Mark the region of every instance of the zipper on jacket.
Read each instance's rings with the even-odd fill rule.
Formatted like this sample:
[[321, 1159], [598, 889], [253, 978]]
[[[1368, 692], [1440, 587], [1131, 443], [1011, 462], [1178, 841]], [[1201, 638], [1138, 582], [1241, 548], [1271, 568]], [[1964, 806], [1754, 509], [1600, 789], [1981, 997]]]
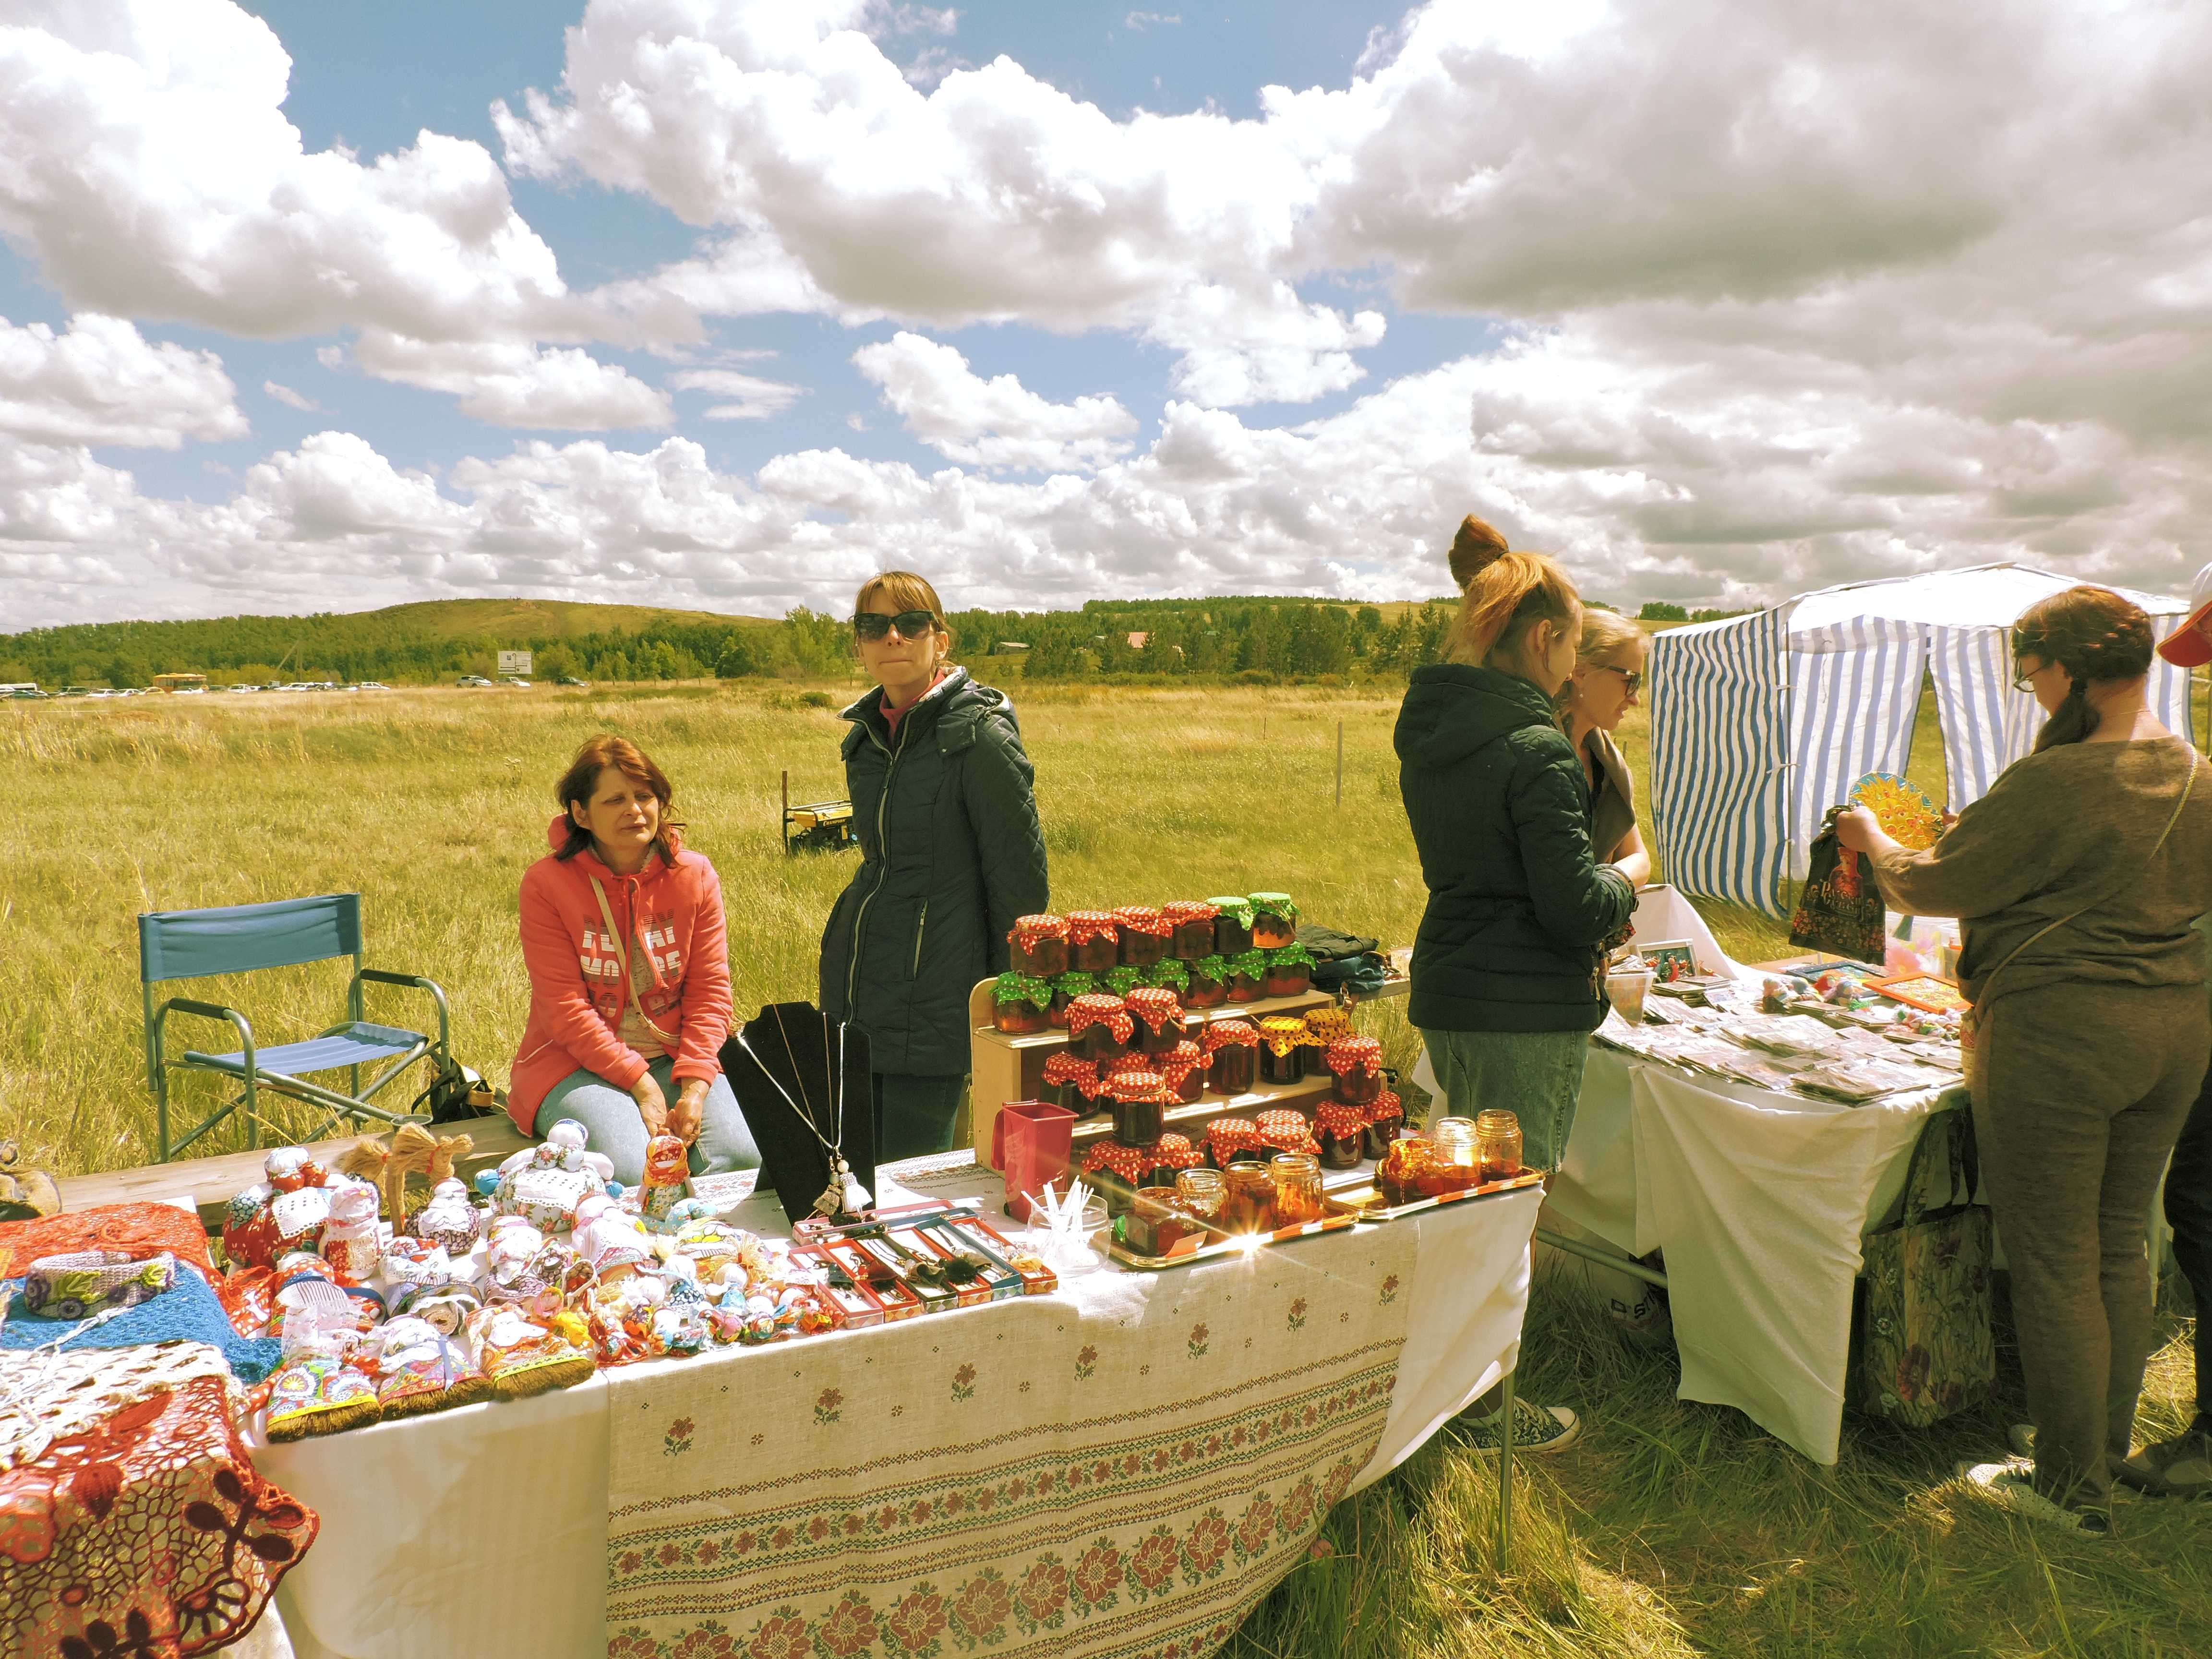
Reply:
[[878, 882], [857, 908], [853, 929], [847, 992], [847, 1018], [851, 1018], [855, 1012], [857, 977], [864, 937], [862, 928], [867, 908], [888, 877], [886, 815], [898, 758], [902, 753], [908, 721], [902, 720], [896, 750], [886, 745], [863, 720], [862, 726], [872, 739], [890, 758], [877, 817], [880, 869]]
[[920, 961], [927, 919], [927, 903], [926, 899], [918, 915], [913, 961], [909, 976], [910, 980], [918, 980]]

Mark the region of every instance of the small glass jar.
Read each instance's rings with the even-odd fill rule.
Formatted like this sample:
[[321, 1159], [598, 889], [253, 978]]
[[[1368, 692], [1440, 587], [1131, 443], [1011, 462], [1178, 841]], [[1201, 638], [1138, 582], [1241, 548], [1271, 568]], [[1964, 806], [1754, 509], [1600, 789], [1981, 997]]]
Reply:
[[1480, 1112], [1474, 1125], [1480, 1181], [1486, 1182], [1512, 1179], [1522, 1172], [1522, 1134], [1515, 1113], [1504, 1109], [1486, 1109]]
[[1165, 1106], [1162, 1078], [1156, 1073], [1124, 1072], [1113, 1078], [1109, 1085], [1114, 1103], [1115, 1139], [1124, 1146], [1147, 1147], [1158, 1141], [1164, 1127]]
[[1247, 951], [1240, 956], [1228, 958], [1229, 977], [1226, 1000], [1231, 1003], [1243, 1003], [1259, 1000], [1264, 996], [1267, 966], [1265, 954], [1257, 951]]
[[1281, 1153], [1270, 1161], [1269, 1170], [1273, 1185], [1273, 1224], [1277, 1228], [1322, 1220], [1325, 1209], [1320, 1164], [1316, 1157], [1307, 1153]]
[[1012, 970], [1029, 976], [1050, 981], [1068, 970], [1068, 924], [1064, 917], [1046, 914], [1019, 917], [1008, 935]]
[[1248, 896], [1252, 907], [1251, 935], [1253, 947], [1273, 951], [1293, 944], [1299, 910], [1288, 895], [1279, 893], [1256, 893]]
[[1102, 1062], [1118, 1058], [1128, 1052], [1134, 1026], [1121, 998], [1104, 994], [1094, 994], [1075, 999], [1069, 1006], [1070, 1051], [1085, 1059]]
[[1252, 927], [1254, 912], [1250, 902], [1240, 896], [1217, 897], [1209, 901], [1217, 909], [1214, 935], [1214, 952], [1231, 959], [1253, 949]]
[[1120, 934], [1112, 912], [1073, 911], [1066, 917], [1069, 931], [1069, 966], [1075, 970], [1098, 974], [1120, 963]]
[[1217, 1093], [1232, 1097], [1251, 1092], [1255, 1084], [1257, 1060], [1260, 1048], [1255, 1031], [1251, 1040], [1212, 1042], [1216, 1028], [1208, 1027], [1209, 1085]]
[[1304, 947], [1293, 944], [1268, 951], [1266, 972], [1263, 981], [1264, 994], [1269, 997], [1296, 997], [1310, 991], [1314, 959]]
[[1362, 1133], [1362, 1155], [1379, 1165], [1388, 1156], [1391, 1146], [1404, 1128], [1402, 1105], [1396, 1093], [1385, 1091], [1366, 1109], [1366, 1122]]
[[1297, 1040], [1303, 1036], [1303, 1023], [1289, 1017], [1276, 1017], [1261, 1020], [1258, 1072], [1261, 1082], [1278, 1085], [1297, 1082], [1303, 1073]]
[[1474, 1169], [1479, 1163], [1475, 1121], [1462, 1116], [1447, 1115], [1437, 1120], [1431, 1128], [1429, 1138], [1445, 1163]]
[[1251, 1120], [1232, 1116], [1217, 1117], [1208, 1127], [1206, 1134], [1207, 1160], [1218, 1170], [1225, 1170], [1231, 1163], [1260, 1159], [1257, 1127]]
[[1140, 972], [1140, 983], [1146, 987], [1172, 990], [1180, 1000], [1184, 997], [1188, 987], [1189, 975], [1188, 964], [1171, 955]]
[[1051, 1027], [1065, 1030], [1068, 1024], [1067, 1008], [1076, 997], [1094, 994], [1099, 988], [1095, 975], [1071, 971], [1051, 981], [1052, 1001], [1048, 1018]]
[[1042, 1097], [1080, 1116], [1091, 1110], [1091, 1097], [1098, 1089], [1096, 1065], [1066, 1051], [1049, 1055], [1042, 1069]]
[[1323, 1167], [1335, 1171], [1356, 1168], [1363, 1155], [1366, 1117], [1363, 1109], [1333, 1102], [1322, 1103], [1316, 1110], [1315, 1129]]
[[1006, 1035], [1032, 1035], [1049, 1030], [1052, 993], [1048, 981], [1013, 971], [1000, 975], [994, 987], [994, 1028]]
[[1206, 1057], [1197, 1043], [1187, 1038], [1174, 1049], [1158, 1057], [1161, 1071], [1168, 1090], [1181, 1104], [1195, 1104], [1203, 1097], [1208, 1070]]
[[1218, 1170], [1201, 1166], [1179, 1170], [1175, 1183], [1178, 1201], [1184, 1212], [1198, 1224], [1211, 1224], [1219, 1219], [1225, 1195], [1224, 1176]]
[[1227, 1000], [1229, 972], [1226, 961], [1218, 956], [1211, 954], [1189, 963], [1188, 985], [1182, 995], [1188, 1010], [1204, 1010], [1222, 1006]]
[[1374, 1038], [1341, 1037], [1324, 1052], [1324, 1063], [1333, 1079], [1332, 1097], [1346, 1104], [1363, 1107], [1371, 1104], [1382, 1092], [1381, 1045]]
[[1119, 949], [1121, 963], [1142, 969], [1158, 963], [1167, 955], [1172, 930], [1159, 909], [1149, 907], [1124, 907], [1113, 913], [1119, 932]]
[[1176, 1189], [1174, 1186], [1147, 1186], [1135, 1190], [1129, 1210], [1118, 1224], [1119, 1236], [1125, 1247], [1139, 1255], [1164, 1257], [1187, 1230], [1181, 1224]]
[[1426, 1135], [1413, 1134], [1395, 1140], [1377, 1168], [1376, 1185], [1387, 1205], [1395, 1208], [1434, 1195], [1442, 1189], [1433, 1177], [1443, 1164], [1435, 1144]]
[[1187, 1039], [1185, 1012], [1173, 992], [1162, 988], [1143, 988], [1130, 992], [1124, 1000], [1135, 1022], [1134, 1036], [1139, 1050], [1147, 1055], [1169, 1054]]
[[1215, 924], [1219, 912], [1211, 902], [1172, 902], [1162, 907], [1162, 913], [1172, 929], [1169, 951], [1175, 957], [1187, 962], [1197, 961], [1215, 952]]
[[1272, 1231], [1276, 1185], [1268, 1166], [1255, 1158], [1233, 1160], [1222, 1172], [1224, 1186], [1224, 1199], [1220, 1217], [1224, 1231], [1237, 1234]]

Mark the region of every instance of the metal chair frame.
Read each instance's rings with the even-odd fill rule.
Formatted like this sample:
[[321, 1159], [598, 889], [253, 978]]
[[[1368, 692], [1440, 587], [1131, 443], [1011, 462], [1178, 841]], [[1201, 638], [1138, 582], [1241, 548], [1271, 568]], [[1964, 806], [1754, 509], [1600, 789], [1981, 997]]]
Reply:
[[[358, 893], [263, 905], [141, 915], [142, 997], [149, 1086], [156, 1097], [160, 1162], [168, 1162], [233, 1115], [243, 1113], [247, 1147], [259, 1146], [258, 1093], [262, 1089], [325, 1109], [329, 1118], [309, 1139], [319, 1139], [349, 1121], [392, 1126], [428, 1121], [426, 1115], [374, 1104], [374, 1097], [427, 1055], [441, 1069], [450, 1061], [450, 1008], [444, 989], [428, 977], [366, 967], [361, 945]], [[155, 1002], [154, 986], [169, 980], [208, 976], [215, 972], [251, 972], [349, 957], [354, 966], [348, 989], [348, 1021], [325, 1029], [308, 1042], [350, 1035], [362, 1028], [409, 1041], [390, 1050], [363, 1088], [362, 1062], [345, 1066], [350, 1093], [313, 1082], [305, 1076], [268, 1069], [258, 1061], [253, 1027], [243, 1012], [228, 1006], [179, 996]], [[189, 920], [234, 925], [249, 939], [258, 912], [288, 920], [304, 909], [319, 937], [351, 943], [350, 950], [246, 951], [239, 965], [194, 972], [158, 972], [162, 925]], [[173, 1143], [168, 1073], [173, 1070], [204, 1072], [234, 1079], [243, 1085], [238, 1096]], [[368, 1024], [363, 987], [368, 983], [416, 989], [431, 997], [437, 1016], [437, 1036]], [[220, 1056], [188, 1049], [174, 1059], [167, 1053], [167, 1024], [173, 1012], [230, 1024], [241, 1042], [236, 1056]]]

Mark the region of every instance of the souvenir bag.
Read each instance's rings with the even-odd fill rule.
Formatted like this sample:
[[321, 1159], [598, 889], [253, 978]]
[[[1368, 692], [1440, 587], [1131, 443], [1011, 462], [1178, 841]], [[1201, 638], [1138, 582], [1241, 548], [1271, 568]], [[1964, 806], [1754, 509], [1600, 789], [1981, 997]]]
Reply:
[[1789, 942], [1793, 945], [1874, 964], [1885, 961], [1885, 904], [1863, 856], [1841, 845], [1834, 824], [1843, 808], [1831, 808], [1808, 851], [1808, 874], [1790, 922]]
[[[1899, 1221], [1867, 1235], [1863, 1243], [1865, 1283], [1856, 1391], [1861, 1409], [1906, 1427], [1925, 1427], [1987, 1398], [1994, 1385], [1996, 1364], [1991, 1322], [1992, 1219], [1989, 1207], [1972, 1202], [1978, 1174], [1971, 1112], [1963, 1106], [1939, 1113], [1926, 1124], [1911, 1158]], [[1944, 1204], [1931, 1206], [1928, 1186], [1939, 1168], [1948, 1179]]]

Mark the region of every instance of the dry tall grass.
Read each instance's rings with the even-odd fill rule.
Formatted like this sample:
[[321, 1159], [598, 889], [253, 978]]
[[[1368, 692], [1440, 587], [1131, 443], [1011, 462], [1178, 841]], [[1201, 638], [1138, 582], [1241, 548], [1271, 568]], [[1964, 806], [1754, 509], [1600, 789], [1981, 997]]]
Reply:
[[[582, 738], [608, 729], [641, 740], [673, 775], [692, 843], [716, 860], [728, 896], [739, 1003], [811, 995], [818, 929], [851, 859], [783, 856], [776, 837], [777, 772], [790, 767], [797, 799], [841, 793], [836, 714], [790, 687], [698, 686], [573, 693], [444, 690], [267, 700], [226, 697], [0, 707], [0, 759], [16, 806], [0, 820], [0, 1121], [34, 1159], [69, 1171], [143, 1162], [154, 1142], [140, 1053], [134, 913], [357, 888], [364, 896], [372, 963], [430, 973], [453, 993], [459, 1053], [502, 1078], [524, 1016], [525, 988], [513, 930], [515, 881], [544, 846], [550, 781]], [[1945, 1483], [1954, 1461], [2002, 1448], [2002, 1407], [1919, 1436], [1849, 1423], [1840, 1469], [1820, 1472], [1729, 1411], [1677, 1402], [1673, 1356], [1630, 1350], [1570, 1294], [1540, 1287], [1524, 1349], [1523, 1392], [1583, 1411], [1590, 1432], [1559, 1458], [1524, 1461], [1516, 1559], [1502, 1576], [1492, 1554], [1494, 1486], [1484, 1466], [1443, 1442], [1331, 1516], [1328, 1556], [1303, 1567], [1247, 1622], [1236, 1655], [1546, 1656], [2113, 1656], [2158, 1659], [2212, 1652], [2212, 1562], [2199, 1513], [2149, 1505], [2123, 1511], [2118, 1538], [2101, 1547], [2055, 1541], [1989, 1513]], [[1405, 942], [1422, 906], [1389, 742], [1396, 698], [1372, 692], [1209, 690], [1132, 692], [1018, 687], [1060, 906], [1284, 888], [1317, 917]], [[338, 1018], [343, 975], [328, 966], [195, 994], [241, 1000], [270, 1041]], [[2147, 1431], [2177, 1427], [2192, 1382], [2187, 1350], [2172, 1329], [2144, 1401]], [[1714, 912], [1724, 944], [1747, 960], [1783, 947], [1769, 920]], [[1413, 1049], [1400, 1004], [1364, 1015], [1400, 1065]], [[1346, 743], [1342, 805], [1333, 787], [1338, 722]], [[1923, 739], [1915, 774], [1941, 787]], [[1640, 722], [1624, 735], [1640, 772]]]

